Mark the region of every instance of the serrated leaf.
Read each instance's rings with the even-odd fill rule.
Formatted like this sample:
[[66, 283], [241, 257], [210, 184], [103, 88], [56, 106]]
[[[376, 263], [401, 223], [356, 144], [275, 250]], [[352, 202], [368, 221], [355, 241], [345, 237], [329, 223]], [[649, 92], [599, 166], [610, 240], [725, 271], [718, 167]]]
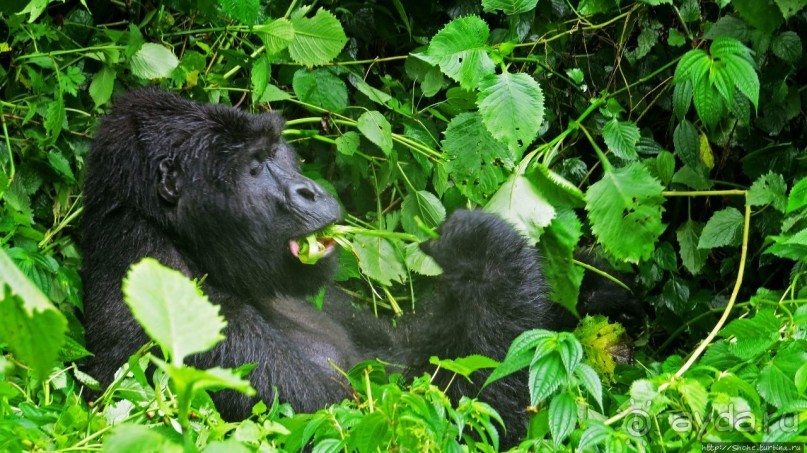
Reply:
[[690, 80], [686, 79], [675, 84], [673, 95], [673, 111], [677, 119], [682, 120], [684, 119], [692, 101], [693, 93], [693, 86]]
[[802, 178], [792, 188], [789, 195], [786, 213], [791, 213], [806, 206], [807, 206], [807, 178]]
[[709, 402], [707, 391], [700, 382], [693, 379], [687, 379], [677, 384], [676, 388], [681, 394], [696, 417], [696, 421], [701, 422], [706, 414], [707, 403]]
[[602, 383], [599, 376], [593, 368], [583, 362], [577, 365], [575, 371], [575, 375], [579, 378], [581, 383], [586, 390], [597, 402], [600, 408], [602, 409]]
[[529, 373], [529, 382], [530, 402], [531, 406], [537, 406], [543, 401], [547, 399], [560, 385], [564, 380], [565, 371], [561, 360], [558, 354], [554, 353], [550, 353], [545, 355], [530, 366]]
[[636, 124], [630, 121], [619, 121], [615, 118], [605, 124], [602, 131], [603, 137], [610, 150], [618, 157], [624, 160], [631, 161], [638, 159], [636, 147], [640, 137], [640, 132]]
[[[597, 420], [592, 420], [589, 424], [588, 428], [582, 433], [578, 447], [579, 451], [588, 451], [593, 449], [593, 447], [603, 444], [608, 440], [612, 433], [613, 429]], [[605, 450], [610, 452], [613, 450]]]
[[574, 398], [568, 392], [562, 392], [554, 397], [550, 402], [548, 415], [549, 419], [549, 427], [553, 442], [556, 447], [561, 445], [571, 433], [574, 429], [577, 423], [577, 405]]
[[520, 370], [530, 365], [535, 355], [534, 350], [538, 344], [556, 336], [555, 332], [539, 329], [527, 331], [522, 333], [512, 342], [504, 359], [488, 378], [482, 387], [485, 387], [493, 382]]
[[427, 191], [416, 191], [407, 195], [404, 199], [401, 206], [401, 223], [405, 231], [415, 235], [423, 239], [427, 239], [427, 235], [422, 231], [415, 220], [416, 216], [428, 227], [436, 227], [442, 223], [446, 217], [446, 211], [439, 199], [434, 195]]
[[493, 11], [500, 10], [509, 15], [519, 14], [533, 10], [536, 6], [538, 0], [482, 0], [482, 4], [484, 11], [488, 12]]
[[292, 16], [291, 22], [293, 26], [295, 35], [288, 48], [289, 54], [294, 61], [309, 67], [328, 63], [337, 57], [347, 42], [347, 38], [339, 21], [332, 13], [320, 8], [312, 18], [308, 18], [301, 16]]
[[455, 359], [439, 359], [434, 356], [430, 358], [430, 363], [470, 379], [472, 373], [481, 369], [496, 368], [501, 363], [482, 355], [474, 354], [466, 357]]
[[242, 378], [239, 374], [232, 370], [218, 367], [214, 367], [206, 370], [201, 370], [188, 366], [169, 366], [168, 369], [169, 374], [177, 387], [181, 387], [197, 389], [231, 389], [245, 394], [250, 396], [256, 393], [248, 380]]
[[709, 48], [712, 58], [716, 60], [726, 60], [739, 58], [751, 63], [753, 62], [752, 51], [740, 41], [732, 37], [726, 36], [720, 36], [715, 38]]
[[717, 212], [711, 217], [705, 226], [702, 233], [698, 244], [698, 248], [703, 249], [710, 249], [723, 246], [735, 246], [740, 245], [744, 219], [740, 211], [735, 208], [730, 207]]
[[68, 182], [75, 183], [76, 181], [72, 170], [69, 161], [58, 151], [52, 151], [47, 154], [49, 164], [52, 169], [56, 170], [59, 174], [63, 175]]
[[695, 107], [698, 115], [706, 126], [711, 127], [716, 126], [722, 115], [723, 105], [718, 91], [711, 86], [708, 77], [704, 77], [695, 85], [693, 98]]
[[146, 258], [131, 267], [123, 283], [124, 300], [131, 310], [133, 315], [148, 334], [170, 355], [171, 363], [175, 366], [181, 366], [185, 358], [189, 355], [209, 350], [225, 337], [221, 334], [227, 323], [219, 313], [220, 307], [209, 302], [206, 296], [199, 294], [194, 283], [178, 271], [168, 268], [151, 258]]
[[646, 167], [639, 163], [633, 163], [625, 167], [614, 170], [608, 170], [600, 181], [590, 186], [586, 195], [586, 208], [589, 212], [592, 230], [607, 251], [620, 260], [635, 262], [648, 258], [655, 248], [655, 243], [665, 227], [661, 220], [663, 198], [662, 194], [663, 188], [657, 179], [652, 177]]
[[774, 0], [782, 14], [785, 19], [788, 19], [794, 16], [806, 6], [807, 6], [807, 0]]
[[348, 94], [346, 85], [339, 77], [332, 73], [329, 69], [320, 68], [314, 70], [304, 69], [300, 69], [295, 72], [292, 83], [293, 89], [298, 98], [302, 101], [325, 109], [333, 112], [340, 113], [344, 111], [348, 104]]
[[689, 220], [676, 231], [676, 236], [680, 249], [680, 254], [684, 267], [693, 275], [699, 274], [703, 267], [708, 256], [708, 251], [698, 248], [698, 244], [701, 233], [703, 229], [703, 224]]
[[685, 54], [678, 63], [674, 75], [674, 79], [675, 83], [681, 83], [688, 79], [695, 86], [700, 79], [707, 75], [711, 64], [711, 60], [707, 54], [702, 50], [698, 49], [693, 49]]
[[246, 25], [253, 25], [257, 19], [260, 11], [260, 0], [218, 0], [225, 13], [236, 19], [240, 22]]
[[699, 155], [699, 137], [698, 132], [694, 125], [686, 120], [682, 120], [676, 127], [673, 134], [673, 141], [675, 150], [681, 160], [684, 164], [694, 168], [700, 167], [701, 163]]
[[428, 276], [436, 276], [442, 274], [442, 269], [434, 259], [422, 251], [417, 243], [410, 243], [405, 248], [405, 259], [407, 267], [418, 274]]
[[179, 61], [171, 50], [161, 45], [154, 43], [146, 43], [131, 57], [130, 66], [133, 75], [143, 79], [156, 79], [168, 77], [173, 70], [178, 66]]
[[579, 364], [583, 357], [583, 349], [580, 343], [574, 335], [568, 332], [562, 332], [558, 334], [560, 340], [557, 345], [556, 349], [560, 356], [563, 364], [568, 376], [571, 377], [577, 365]]
[[530, 144], [536, 137], [543, 121], [544, 111], [544, 98], [540, 86], [532, 77], [524, 73], [511, 74], [506, 72], [501, 74], [486, 76], [479, 85], [480, 91], [477, 98], [477, 104], [485, 125], [491, 134], [498, 140], [503, 142], [516, 149], [522, 149]]
[[439, 65], [444, 74], [458, 82], [462, 88], [469, 90], [475, 89], [484, 77], [494, 72], [494, 63], [488, 55], [487, 41], [490, 33], [488, 26], [481, 18], [474, 16], [466, 16], [450, 22], [431, 39], [428, 49], [423, 55], [430, 63]]
[[709, 75], [709, 82], [720, 94], [728, 105], [733, 102], [733, 96], [735, 89], [733, 79], [733, 75], [729, 70], [725, 61], [715, 61], [712, 66]]
[[771, 49], [776, 56], [786, 62], [793, 64], [797, 63], [801, 58], [803, 52], [803, 48], [801, 40], [799, 36], [796, 32], [788, 30], [783, 32], [775, 37], [771, 43]]
[[787, 207], [787, 199], [786, 194], [787, 186], [783, 176], [775, 173], [771, 172], [761, 176], [754, 182], [749, 190], [748, 197], [748, 203], [753, 206], [757, 206], [771, 204], [777, 210], [784, 213]]
[[740, 58], [731, 58], [725, 60], [727, 69], [732, 76], [735, 87], [749, 99], [756, 109], [758, 108], [758, 103], [760, 84], [758, 76], [750, 62]]
[[552, 301], [561, 305], [573, 313], [577, 313], [576, 307], [584, 272], [582, 268], [573, 264], [573, 255], [574, 249], [582, 235], [582, 225], [572, 209], [561, 209], [542, 236], [538, 245], [543, 257], [543, 269], [550, 288], [550, 297]]
[[498, 214], [512, 225], [533, 244], [540, 238], [543, 229], [547, 227], [555, 216], [555, 209], [525, 176], [514, 174], [508, 179], [490, 199], [485, 207], [485, 211]]
[[284, 18], [278, 18], [266, 24], [255, 26], [253, 31], [257, 32], [264, 43], [267, 55], [273, 55], [278, 53], [287, 48], [295, 40], [295, 32], [294, 27], [288, 19]]
[[49, 103], [47, 109], [44, 123], [43, 124], [52, 142], [54, 142], [59, 136], [64, 126], [64, 123], [66, 119], [64, 100], [62, 96], [58, 96], [54, 101]]
[[338, 152], [347, 156], [351, 156], [358, 150], [360, 142], [360, 136], [357, 132], [349, 131], [340, 136], [335, 140], [337, 149]]
[[113, 91], [115, 78], [117, 74], [113, 69], [105, 65], [102, 69], [95, 74], [89, 88], [89, 93], [94, 102], [96, 108], [107, 103], [111, 97]]
[[385, 286], [390, 286], [393, 281], [402, 282], [406, 274], [406, 272], [394, 247], [388, 240], [379, 237], [356, 234], [352, 243], [352, 248], [358, 259], [361, 271], [367, 276]]
[[391, 130], [391, 126], [387, 119], [379, 111], [369, 111], [362, 114], [357, 121], [357, 127], [362, 134], [381, 149], [386, 156], [392, 151], [393, 142]]
[[767, 402], [778, 408], [782, 407], [786, 404], [797, 399], [799, 396], [794, 380], [789, 377], [777, 366], [772, 362], [760, 371], [757, 388], [761, 397]]
[[467, 112], [458, 115], [453, 118], [446, 129], [442, 145], [447, 155], [448, 161], [445, 168], [462, 194], [477, 203], [484, 205], [487, 199], [494, 193], [505, 178], [505, 172], [513, 168], [513, 158], [505, 145], [495, 140], [483, 123], [481, 117], [478, 113]]
[[699, 140], [699, 154], [700, 160], [708, 169], [712, 169], [715, 163], [713, 154], [712, 149], [707, 136], [705, 133], [701, 133]]
[[20, 362], [33, 368], [36, 374], [43, 379], [48, 376], [56, 362], [60, 350], [65, 341], [65, 334], [67, 330], [67, 321], [63, 314], [53, 306], [46, 296], [25, 276], [9, 257], [4, 250], [0, 248], [0, 337]]

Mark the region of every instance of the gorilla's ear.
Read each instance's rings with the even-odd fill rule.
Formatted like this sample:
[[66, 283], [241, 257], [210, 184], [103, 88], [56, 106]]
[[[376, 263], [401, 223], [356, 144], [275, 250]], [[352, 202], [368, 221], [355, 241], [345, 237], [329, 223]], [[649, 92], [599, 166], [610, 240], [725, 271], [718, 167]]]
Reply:
[[171, 157], [164, 157], [159, 163], [159, 167], [160, 179], [158, 189], [158, 193], [162, 199], [171, 204], [175, 204], [179, 197], [180, 187], [174, 159]]

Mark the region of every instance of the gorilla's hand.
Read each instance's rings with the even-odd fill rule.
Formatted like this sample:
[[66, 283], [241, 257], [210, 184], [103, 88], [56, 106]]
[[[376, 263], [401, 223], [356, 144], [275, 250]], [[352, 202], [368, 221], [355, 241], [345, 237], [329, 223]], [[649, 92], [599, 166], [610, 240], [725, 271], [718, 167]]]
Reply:
[[492, 270], [495, 275], [519, 265], [524, 266], [524, 255], [535, 255], [533, 250], [511, 225], [496, 215], [478, 211], [458, 210], [453, 213], [438, 230], [441, 238], [421, 244], [422, 250], [434, 258], [446, 273], [457, 273], [470, 278], [480, 278]]

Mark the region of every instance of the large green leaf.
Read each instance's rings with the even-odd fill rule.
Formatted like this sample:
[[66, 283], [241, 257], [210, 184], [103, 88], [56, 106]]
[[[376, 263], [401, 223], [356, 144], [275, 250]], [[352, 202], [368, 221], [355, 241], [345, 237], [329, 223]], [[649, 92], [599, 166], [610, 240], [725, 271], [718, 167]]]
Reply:
[[21, 363], [31, 366], [40, 377], [47, 376], [55, 364], [59, 352], [65, 341], [65, 335], [67, 328], [67, 321], [60, 311], [53, 306], [47, 298], [20, 270], [2, 249], [0, 249], [0, 337], [0, 341], [6, 344]]
[[698, 132], [694, 125], [687, 120], [682, 120], [676, 127], [673, 134], [673, 141], [675, 150], [678, 156], [684, 164], [694, 168], [702, 166], [699, 150], [699, 139]]
[[439, 199], [433, 194], [427, 191], [416, 191], [407, 195], [404, 199], [401, 206], [401, 223], [405, 231], [415, 235], [423, 239], [427, 239], [427, 235], [419, 227], [414, 217], [418, 217], [427, 227], [435, 228], [445, 220], [446, 215], [446, 211]]
[[442, 143], [448, 158], [445, 168], [454, 180], [459, 190], [471, 200], [484, 205], [486, 201], [498, 188], [505, 177], [506, 172], [513, 168], [513, 159], [506, 146], [494, 139], [483, 123], [481, 116], [477, 113], [466, 112], [454, 117], [449, 124], [445, 132], [445, 138]]
[[146, 43], [131, 57], [130, 66], [132, 73], [136, 76], [143, 79], [156, 79], [168, 77], [173, 70], [178, 66], [179, 61], [172, 51], [165, 47], [154, 43]]
[[296, 71], [293, 78], [292, 85], [295, 93], [300, 100], [336, 113], [342, 113], [348, 104], [348, 95], [345, 83], [328, 69], [321, 68], [313, 70], [303, 68]]
[[649, 258], [655, 247], [655, 243], [665, 227], [661, 220], [663, 198], [662, 194], [663, 188], [658, 180], [651, 176], [647, 168], [640, 163], [633, 163], [623, 168], [606, 171], [602, 179], [589, 187], [586, 196], [586, 208], [589, 212], [593, 231], [605, 249], [619, 259], [634, 263]]
[[543, 121], [544, 111], [544, 98], [540, 86], [529, 74], [520, 73], [512, 74], [506, 72], [498, 75], [490, 75], [481, 80], [477, 102], [478, 107], [487, 128], [496, 139], [503, 142], [516, 149], [522, 149], [530, 144], [535, 138]]
[[753, 206], [772, 205], [774, 209], [784, 213], [787, 207], [787, 199], [786, 195], [787, 186], [783, 176], [772, 171], [760, 177], [754, 182], [749, 190], [748, 197], [748, 203]]
[[218, 0], [224, 12], [228, 14], [242, 23], [248, 25], [254, 24], [258, 17], [260, 10], [260, 0]]
[[698, 49], [694, 49], [686, 53], [679, 61], [674, 74], [674, 82], [681, 83], [686, 80], [690, 80], [694, 84], [707, 74], [710, 68], [711, 60], [707, 54], [702, 50]]
[[635, 161], [638, 157], [636, 146], [640, 137], [640, 132], [636, 124], [630, 121], [619, 121], [615, 118], [606, 123], [602, 130], [603, 138], [611, 151], [618, 157], [624, 160]]
[[703, 224], [689, 220], [677, 229], [676, 234], [680, 249], [680, 253], [683, 265], [691, 274], [695, 275], [699, 274], [703, 267], [708, 256], [708, 252], [698, 248], [698, 244], [701, 233], [703, 229]]
[[394, 246], [386, 239], [374, 236], [370, 236], [357, 234], [352, 243], [352, 248], [358, 259], [361, 270], [367, 276], [385, 286], [390, 286], [393, 281], [402, 282], [406, 274], [399, 255], [396, 251]]
[[170, 355], [171, 363], [175, 366], [181, 366], [185, 358], [189, 355], [209, 350], [224, 338], [222, 331], [227, 323], [219, 313], [220, 307], [209, 302], [206, 296], [199, 293], [195, 284], [178, 271], [168, 268], [151, 258], [146, 258], [131, 267], [123, 283], [124, 300], [130, 308], [134, 316], [148, 334], [152, 338]]
[[723, 103], [718, 92], [710, 83], [708, 77], [704, 77], [697, 82], [694, 89], [694, 104], [697, 112], [704, 124], [710, 127], [715, 126], [721, 119], [723, 111]]
[[100, 106], [108, 102], [112, 95], [115, 80], [116, 76], [116, 72], [105, 64], [94, 76], [89, 88], [89, 93], [96, 107]]
[[486, 211], [496, 213], [511, 223], [517, 230], [534, 244], [540, 237], [543, 231], [552, 221], [555, 216], [555, 209], [542, 195], [526, 176], [513, 174], [490, 199], [485, 207]]
[[558, 211], [557, 215], [542, 236], [538, 245], [543, 257], [543, 270], [550, 288], [550, 297], [552, 301], [563, 306], [571, 312], [576, 314], [580, 288], [584, 274], [584, 269], [573, 264], [573, 252], [582, 234], [582, 224], [572, 209], [563, 209]]
[[357, 121], [357, 126], [359, 130], [364, 136], [377, 145], [387, 156], [392, 151], [393, 141], [391, 131], [391, 126], [387, 119], [379, 111], [369, 111], [362, 114]]
[[561, 392], [552, 399], [549, 406], [549, 426], [553, 441], [555, 446], [560, 446], [574, 429], [577, 423], [577, 405], [574, 398], [567, 392]]
[[537, 406], [543, 401], [547, 399], [560, 385], [564, 381], [565, 375], [564, 367], [559, 355], [556, 353], [549, 353], [540, 358], [530, 366], [528, 383], [530, 395], [530, 405]]
[[518, 14], [530, 11], [536, 7], [538, 0], [482, 0], [482, 5], [485, 11], [491, 11], [500, 10], [504, 12], [505, 14], [510, 15]]
[[730, 207], [717, 212], [710, 218], [703, 230], [698, 244], [698, 248], [707, 249], [724, 246], [735, 245], [740, 245], [744, 220], [743, 215], [735, 208]]
[[422, 56], [431, 63], [438, 65], [445, 74], [459, 83], [461, 87], [470, 90], [475, 89], [484, 77], [494, 72], [494, 63], [488, 55], [489, 48], [487, 42], [490, 32], [488, 26], [481, 18], [474, 16], [467, 16], [450, 22], [432, 38], [428, 48]]
[[266, 24], [255, 26], [254, 31], [258, 33], [265, 45], [267, 55], [273, 55], [285, 49], [294, 41], [295, 35], [294, 27], [288, 19], [284, 18], [279, 18]]
[[294, 61], [309, 67], [329, 63], [339, 54], [347, 42], [347, 38], [339, 21], [332, 13], [320, 8], [312, 18], [306, 18], [300, 10], [292, 16], [291, 21], [294, 28], [294, 39], [288, 47], [289, 54]]

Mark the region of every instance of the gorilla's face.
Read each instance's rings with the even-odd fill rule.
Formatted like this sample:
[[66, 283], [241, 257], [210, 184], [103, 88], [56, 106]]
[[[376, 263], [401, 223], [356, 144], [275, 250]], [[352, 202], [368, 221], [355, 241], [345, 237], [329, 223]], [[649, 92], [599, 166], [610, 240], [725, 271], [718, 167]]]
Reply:
[[[326, 256], [315, 265], [302, 264], [297, 255], [299, 251], [298, 240], [341, 219], [341, 210], [336, 200], [318, 184], [301, 174], [296, 153], [280, 136], [281, 119], [273, 115], [251, 115], [230, 110], [222, 117], [215, 116], [218, 111], [209, 112], [215, 123], [227, 132], [216, 134], [205, 150], [184, 155], [177, 154], [174, 161], [159, 165], [160, 177], [158, 192], [173, 214], [168, 216], [178, 236], [177, 242], [183, 252], [195, 266], [194, 271], [207, 275], [210, 282], [236, 293], [253, 292], [248, 296], [265, 296], [269, 291], [294, 295], [313, 293], [332, 276], [336, 266], [338, 251], [333, 244], [327, 244]], [[234, 118], [240, 124], [229, 124]]]

